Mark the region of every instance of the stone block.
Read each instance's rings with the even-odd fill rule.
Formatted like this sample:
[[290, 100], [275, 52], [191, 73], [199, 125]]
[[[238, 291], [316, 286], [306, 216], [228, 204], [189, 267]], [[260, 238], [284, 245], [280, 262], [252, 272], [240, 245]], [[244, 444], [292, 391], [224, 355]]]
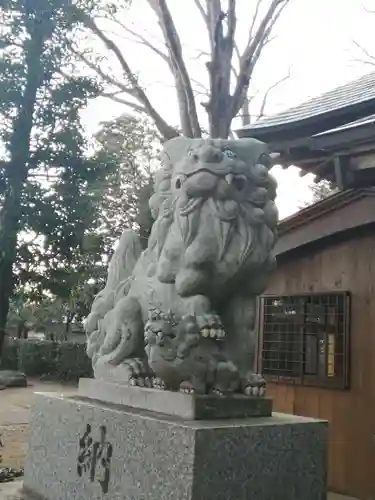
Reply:
[[79, 395], [85, 398], [93, 399], [112, 404], [117, 404], [148, 411], [152, 411], [178, 417], [189, 420], [236, 418], [271, 416], [272, 412], [272, 400], [268, 398], [247, 397], [240, 394], [235, 394], [228, 396], [202, 395], [167, 391], [150, 388], [133, 386], [96, 379], [88, 379], [84, 378], [79, 381]]
[[21, 387], [27, 387], [27, 378], [25, 374], [21, 372], [12, 370], [0, 370], [0, 388]]
[[25, 490], [49, 500], [225, 500], [324, 500], [326, 493], [326, 422], [276, 413], [271, 417], [201, 421], [186, 420], [142, 410], [51, 394], [38, 394], [32, 413], [30, 439], [25, 468], [24, 486]]

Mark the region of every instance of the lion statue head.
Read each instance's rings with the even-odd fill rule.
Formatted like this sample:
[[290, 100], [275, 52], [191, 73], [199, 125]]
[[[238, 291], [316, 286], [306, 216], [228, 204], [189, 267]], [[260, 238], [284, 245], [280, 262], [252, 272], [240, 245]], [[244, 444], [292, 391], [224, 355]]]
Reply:
[[[149, 242], [149, 252], [153, 254], [157, 278], [163, 283], [174, 283], [177, 293], [182, 297], [205, 295], [211, 298], [228, 295], [250, 276], [263, 275], [265, 270], [273, 266], [272, 249], [275, 243], [278, 214], [275, 201], [277, 183], [268, 172], [273, 163], [266, 144], [254, 139], [225, 140], [221, 139], [191, 139], [179, 137], [166, 142], [162, 156], [163, 165], [156, 177], [154, 194], [150, 200], [150, 209], [155, 220]], [[254, 294], [258, 293], [256, 279], [254, 279]]]

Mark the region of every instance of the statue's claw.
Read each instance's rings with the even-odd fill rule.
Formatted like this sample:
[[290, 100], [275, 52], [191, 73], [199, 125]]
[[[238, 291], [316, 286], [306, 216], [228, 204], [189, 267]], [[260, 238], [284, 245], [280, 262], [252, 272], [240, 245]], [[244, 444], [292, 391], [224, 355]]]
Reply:
[[124, 361], [124, 365], [126, 365], [130, 372], [129, 383], [134, 386], [147, 387], [151, 387], [151, 380], [152, 374], [147, 362], [139, 358], [131, 358]]
[[263, 397], [266, 392], [266, 382], [262, 376], [258, 374], [250, 373], [242, 380], [242, 391], [245, 395], [253, 397]]
[[222, 392], [221, 390], [217, 388], [213, 388], [210, 392], [210, 393], [215, 395], [216, 396], [224, 396], [223, 390]]
[[180, 392], [186, 393], [189, 394], [193, 394], [195, 393], [195, 389], [192, 383], [188, 381], [185, 381], [181, 383], [180, 388]]
[[196, 320], [198, 325], [201, 336], [205, 338], [210, 338], [218, 340], [222, 340], [225, 336], [225, 331], [220, 318], [218, 314], [213, 313], [211, 314], [206, 314], [201, 316], [197, 316]]
[[156, 388], [157, 389], [164, 390], [166, 389], [166, 385], [163, 380], [159, 377], [154, 377], [152, 380], [152, 387]]

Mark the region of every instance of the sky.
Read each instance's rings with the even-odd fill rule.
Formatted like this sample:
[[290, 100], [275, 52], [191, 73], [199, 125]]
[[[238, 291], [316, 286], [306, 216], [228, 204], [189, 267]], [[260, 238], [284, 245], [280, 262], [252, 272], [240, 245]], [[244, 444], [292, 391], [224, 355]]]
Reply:
[[[298, 104], [375, 69], [363, 62], [364, 55], [356, 45], [355, 41], [375, 54], [375, 43], [373, 35], [375, 20], [375, 12], [372, 16], [364, 8], [371, 8], [371, 0], [293, 0], [280, 18], [275, 31], [276, 38], [263, 53], [252, 82], [251, 93], [256, 96], [253, 100], [255, 113], [265, 91], [273, 84], [290, 72], [290, 77], [271, 93], [267, 102], [266, 114], [270, 115]], [[144, 86], [151, 101], [164, 118], [172, 124], [178, 124], [178, 116], [173, 84], [167, 68], [155, 54], [139, 44], [120, 38], [120, 32], [112, 26], [108, 28], [121, 48], [128, 62]], [[168, 0], [183, 44], [184, 53], [190, 74], [195, 80], [205, 86], [207, 76], [205, 68], [206, 57], [197, 55], [207, 47], [206, 32], [193, 0]], [[298, 168], [292, 167], [286, 170], [274, 166], [273, 172], [279, 183], [277, 202], [281, 218], [292, 214], [312, 197], [308, 186], [312, 181], [312, 176], [300, 177]], [[134, 30], [143, 35], [156, 45], [160, 39], [159, 27], [146, 0], [133, 0], [133, 5], [123, 21]], [[127, 109], [102, 97], [90, 103], [83, 115], [84, 124], [89, 132], [95, 131], [101, 121], [110, 119], [122, 113]], [[237, 0], [238, 10], [238, 43], [241, 47], [245, 42], [247, 29], [252, 18], [254, 0]], [[115, 74], [120, 71], [114, 61], [109, 61], [111, 71]], [[202, 107], [202, 122], [205, 119]]]

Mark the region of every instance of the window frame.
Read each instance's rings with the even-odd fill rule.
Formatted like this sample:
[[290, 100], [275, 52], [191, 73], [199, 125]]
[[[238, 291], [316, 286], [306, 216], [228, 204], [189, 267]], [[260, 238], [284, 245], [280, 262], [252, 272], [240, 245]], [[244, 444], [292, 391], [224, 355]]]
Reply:
[[[304, 293], [280, 294], [264, 294], [258, 297], [257, 315], [258, 333], [258, 337], [256, 359], [256, 368], [258, 372], [262, 374], [266, 381], [271, 383], [292, 385], [317, 387], [341, 390], [346, 390], [350, 389], [350, 349], [351, 327], [351, 293], [346, 290], [344, 291], [328, 291]], [[343, 325], [342, 376], [329, 377], [327, 374], [323, 377], [318, 374], [309, 374], [305, 373], [305, 343], [303, 342], [307, 323], [306, 320], [306, 312], [304, 312], [303, 331], [301, 335], [302, 350], [300, 364], [299, 375], [279, 375], [268, 373], [263, 373], [263, 358], [264, 320], [265, 300], [270, 299], [280, 300], [290, 298], [324, 297], [335, 296], [343, 297]], [[326, 360], [325, 365], [327, 370], [327, 348], [325, 352]], [[329, 335], [325, 331], [325, 339]]]

